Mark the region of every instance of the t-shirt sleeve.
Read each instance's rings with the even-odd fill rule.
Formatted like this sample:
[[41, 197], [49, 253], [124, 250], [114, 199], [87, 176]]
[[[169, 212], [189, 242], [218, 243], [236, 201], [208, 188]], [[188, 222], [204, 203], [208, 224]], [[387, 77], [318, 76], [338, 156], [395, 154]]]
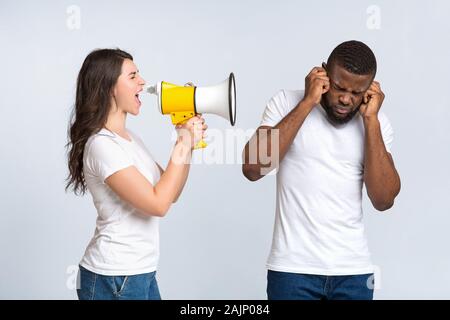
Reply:
[[270, 126], [272, 127], [279, 123], [288, 113], [288, 105], [285, 91], [281, 90], [271, 98], [268, 102], [264, 111], [260, 125], [261, 126]]
[[109, 176], [118, 171], [133, 165], [133, 162], [124, 149], [117, 143], [109, 137], [103, 136], [98, 136], [92, 141], [87, 152], [85, 163], [87, 169], [94, 175], [99, 177], [104, 182]]
[[394, 137], [394, 132], [390, 122], [386, 115], [383, 113], [381, 113], [379, 119], [380, 119], [380, 123], [382, 136], [387, 152], [391, 153], [391, 149]]

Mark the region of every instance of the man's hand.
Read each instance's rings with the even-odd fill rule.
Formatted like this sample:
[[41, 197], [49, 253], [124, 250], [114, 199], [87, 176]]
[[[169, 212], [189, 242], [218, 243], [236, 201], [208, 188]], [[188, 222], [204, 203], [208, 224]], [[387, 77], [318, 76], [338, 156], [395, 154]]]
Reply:
[[360, 107], [360, 112], [361, 116], [366, 117], [377, 116], [383, 102], [385, 96], [381, 89], [379, 82], [373, 81], [369, 88], [366, 92], [364, 96], [364, 100]]
[[321, 67], [314, 67], [305, 79], [305, 95], [303, 100], [312, 106], [314, 106], [320, 103], [322, 95], [328, 91], [330, 87], [330, 83], [325, 69]]

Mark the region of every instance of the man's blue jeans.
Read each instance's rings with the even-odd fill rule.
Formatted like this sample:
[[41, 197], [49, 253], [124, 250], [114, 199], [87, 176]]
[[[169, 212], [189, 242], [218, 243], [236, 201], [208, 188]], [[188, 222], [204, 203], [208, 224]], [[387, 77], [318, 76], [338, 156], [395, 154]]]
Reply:
[[269, 300], [373, 300], [373, 274], [334, 276], [315, 275], [280, 272], [269, 270], [267, 277], [267, 294]]
[[79, 268], [77, 293], [80, 300], [159, 300], [161, 299], [157, 283], [155, 276], [156, 272], [127, 276], [105, 276], [94, 273], [80, 266]]

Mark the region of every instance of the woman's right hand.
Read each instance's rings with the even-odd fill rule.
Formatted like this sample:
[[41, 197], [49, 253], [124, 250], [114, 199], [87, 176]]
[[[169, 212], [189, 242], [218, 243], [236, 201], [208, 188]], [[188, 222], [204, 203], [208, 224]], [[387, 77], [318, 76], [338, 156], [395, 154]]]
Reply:
[[181, 125], [177, 125], [176, 128], [178, 136], [177, 143], [181, 143], [186, 146], [187, 146], [191, 149], [193, 149], [197, 143], [203, 139], [205, 135], [205, 132], [207, 128], [204, 118], [200, 114], [195, 116], [190, 119], [185, 123]]

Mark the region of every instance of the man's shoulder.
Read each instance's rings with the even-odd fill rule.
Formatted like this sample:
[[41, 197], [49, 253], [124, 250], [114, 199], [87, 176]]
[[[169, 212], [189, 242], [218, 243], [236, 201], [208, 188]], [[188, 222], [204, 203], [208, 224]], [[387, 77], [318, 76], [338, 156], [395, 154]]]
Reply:
[[297, 101], [297, 102], [303, 98], [304, 96], [304, 90], [298, 90], [286, 89], [282, 89], [278, 91], [277, 95], [281, 95], [282, 96], [288, 101]]
[[391, 127], [391, 123], [388, 117], [385, 112], [384, 112], [380, 110], [378, 113], [378, 119], [382, 128], [387, 127], [385, 126]]
[[283, 109], [287, 111], [288, 112], [296, 106], [301, 99], [303, 99], [304, 95], [304, 90], [299, 90], [281, 89], [272, 97], [272, 101], [276, 104], [281, 105]]

